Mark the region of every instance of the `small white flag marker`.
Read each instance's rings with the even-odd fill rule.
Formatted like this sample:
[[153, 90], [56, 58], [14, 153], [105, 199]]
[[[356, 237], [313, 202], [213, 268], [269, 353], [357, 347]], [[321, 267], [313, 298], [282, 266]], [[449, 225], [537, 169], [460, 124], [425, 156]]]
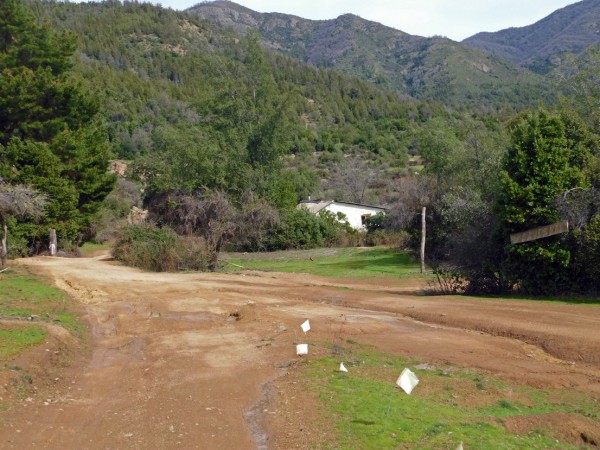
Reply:
[[344, 362], [340, 363], [339, 372], [348, 372], [347, 368], [346, 368], [343, 363]]
[[415, 374], [409, 369], [405, 368], [397, 380], [396, 384], [401, 388], [408, 394], [411, 394], [412, 390], [416, 387], [419, 382], [419, 380]]
[[310, 330], [310, 324], [308, 318], [306, 321], [301, 324], [301, 327], [305, 334], [306, 333]]
[[308, 344], [297, 344], [296, 349], [297, 356], [298, 355], [307, 355], [308, 353]]

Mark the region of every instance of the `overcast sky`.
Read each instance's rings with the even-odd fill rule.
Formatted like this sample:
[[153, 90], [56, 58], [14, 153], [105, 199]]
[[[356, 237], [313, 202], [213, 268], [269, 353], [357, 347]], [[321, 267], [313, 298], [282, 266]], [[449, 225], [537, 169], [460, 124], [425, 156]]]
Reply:
[[[573, 0], [238, 0], [237, 3], [259, 12], [279, 12], [291, 14], [310, 19], [333, 19], [345, 13], [352, 13], [365, 19], [372, 20], [414, 35], [427, 36], [442, 35], [459, 41], [481, 31], [497, 31], [505, 28], [529, 25], [545, 17], [561, 7], [578, 2]], [[182, 10], [197, 4], [201, 0], [152, 0], [153, 3], [159, 3], [166, 7]]]

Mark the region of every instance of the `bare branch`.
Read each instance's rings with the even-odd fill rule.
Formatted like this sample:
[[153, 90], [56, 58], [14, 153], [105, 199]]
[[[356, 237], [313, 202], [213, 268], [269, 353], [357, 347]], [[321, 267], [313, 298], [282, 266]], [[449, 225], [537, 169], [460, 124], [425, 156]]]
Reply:
[[31, 216], [37, 218], [41, 216], [48, 199], [46, 195], [29, 186], [23, 185], [11, 185], [4, 183], [0, 183], [0, 221], [5, 222], [8, 217], [20, 217]]

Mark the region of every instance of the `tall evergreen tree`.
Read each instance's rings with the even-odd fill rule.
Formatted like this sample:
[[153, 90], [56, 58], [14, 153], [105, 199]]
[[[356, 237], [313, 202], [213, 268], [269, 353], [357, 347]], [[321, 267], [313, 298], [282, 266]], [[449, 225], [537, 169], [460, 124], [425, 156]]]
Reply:
[[38, 25], [32, 13], [18, 0], [5, 0], [0, 7], [0, 177], [10, 184], [27, 184], [48, 195], [49, 201], [46, 214], [39, 225], [22, 222], [16, 234], [27, 235], [30, 241], [43, 239], [49, 228], [56, 228], [61, 239], [75, 240], [87, 229], [93, 214], [97, 211], [103, 198], [110, 192], [114, 184], [114, 177], [107, 173], [109, 150], [107, 137], [95, 120], [99, 104], [70, 76], [71, 58], [75, 48], [75, 37], [67, 32], [56, 31], [46, 24]]
[[[567, 136], [564, 123], [559, 117], [554, 117], [544, 111], [524, 116], [513, 128], [511, 145], [505, 159], [501, 177], [502, 190], [500, 200], [500, 217], [506, 232], [511, 233], [523, 231], [555, 222], [561, 218], [553, 205], [555, 199], [566, 190], [582, 185], [584, 181], [581, 170], [574, 164], [574, 154], [581, 151]], [[510, 273], [523, 289], [532, 293], [552, 293], [562, 290], [566, 287], [571, 254], [565, 242], [559, 236], [532, 241], [508, 247]]]

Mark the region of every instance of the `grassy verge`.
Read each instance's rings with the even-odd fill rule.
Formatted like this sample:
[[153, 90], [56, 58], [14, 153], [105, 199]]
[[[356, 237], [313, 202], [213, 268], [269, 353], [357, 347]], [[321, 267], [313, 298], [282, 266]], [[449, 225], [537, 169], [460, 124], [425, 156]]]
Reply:
[[105, 243], [99, 244], [97, 243], [87, 242], [80, 247], [79, 251], [82, 257], [88, 257], [99, 251], [107, 250], [111, 248], [111, 243]]
[[384, 247], [376, 247], [372, 248], [333, 248], [309, 250], [283, 251], [265, 253], [233, 254], [223, 254], [222, 259], [227, 265], [227, 270], [240, 270], [236, 266], [226, 263], [232, 263], [248, 269], [285, 272], [298, 272], [330, 277], [349, 278], [384, 277], [396, 277], [419, 274], [419, 264], [412, 259], [408, 253]]
[[69, 309], [70, 299], [60, 290], [50, 285], [45, 280], [30, 273], [25, 267], [16, 267], [3, 273], [0, 282], [0, 317], [9, 318], [27, 318], [32, 316], [37, 320], [49, 321], [61, 325], [73, 333], [78, 333], [83, 330], [83, 326]]
[[29, 397], [33, 397], [43, 391], [39, 390], [57, 376], [57, 371], [69, 361], [68, 352], [54, 352], [46, 364], [40, 365], [33, 360], [29, 360], [27, 355], [17, 363], [18, 359], [12, 360], [25, 350], [47, 341], [49, 330], [44, 324], [50, 323], [64, 327], [76, 336], [83, 337], [84, 326], [72, 311], [72, 301], [60, 290], [52, 286], [44, 278], [34, 275], [26, 267], [14, 266], [9, 270], [0, 274], [0, 317], [6, 321], [0, 324], [0, 382], [4, 387], [4, 393], [0, 398], [0, 411], [10, 409], [15, 403]]
[[[551, 423], [545, 427], [536, 427], [521, 436], [512, 432], [504, 425], [514, 419], [520, 420], [520, 416], [532, 416], [557, 412], [571, 414], [595, 424], [600, 418], [600, 409], [596, 400], [573, 390], [542, 390], [506, 383], [493, 376], [449, 366], [429, 367], [425, 370], [416, 369], [417, 361], [381, 353], [356, 345], [335, 348], [334, 356], [311, 359], [301, 369], [306, 387], [316, 391], [325, 408], [328, 419], [334, 421], [340, 441], [335, 448], [356, 449], [392, 449], [403, 448], [426, 449], [455, 449], [462, 441], [465, 448], [492, 449], [522, 449], [579, 448], [553, 429]], [[394, 385], [403, 367], [411, 367], [421, 381], [410, 396], [406, 394]], [[342, 360], [348, 368], [350, 373], [335, 372]]]
[[9, 358], [19, 353], [29, 347], [38, 344], [44, 340], [46, 336], [45, 331], [35, 326], [29, 326], [12, 329], [6, 329], [0, 330], [0, 361], [5, 361]]

